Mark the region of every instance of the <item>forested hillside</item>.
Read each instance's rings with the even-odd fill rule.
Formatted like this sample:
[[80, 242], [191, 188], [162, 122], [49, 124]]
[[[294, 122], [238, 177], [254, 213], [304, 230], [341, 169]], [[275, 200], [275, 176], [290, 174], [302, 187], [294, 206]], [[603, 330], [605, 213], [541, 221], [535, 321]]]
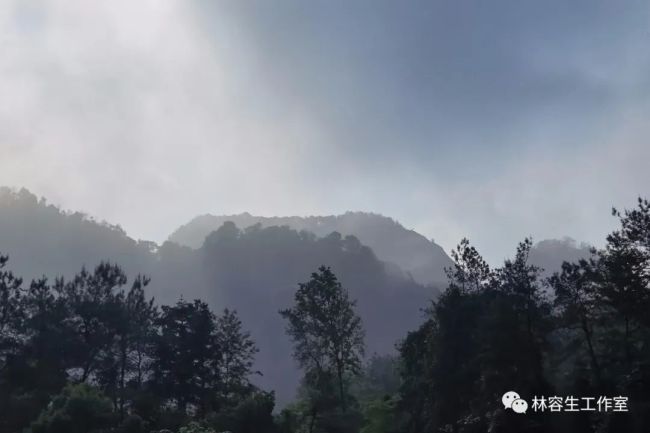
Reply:
[[170, 235], [169, 240], [187, 246], [198, 248], [209, 233], [219, 228], [227, 221], [232, 221], [239, 227], [243, 228], [259, 224], [264, 227], [275, 226], [287, 226], [298, 231], [308, 231], [320, 237], [326, 236], [333, 232], [355, 236], [365, 245], [369, 246], [382, 261], [395, 264], [405, 271], [411, 274], [414, 279], [421, 284], [439, 286], [445, 284], [446, 278], [444, 268], [451, 266], [451, 260], [441, 247], [415, 231], [409, 230], [390, 218], [376, 214], [359, 212], [348, 212], [342, 215], [335, 216], [287, 217], [268, 217], [254, 216], [247, 213], [225, 216], [204, 215], [195, 218]]
[[0, 247], [5, 254], [11, 255], [13, 270], [27, 279], [36, 278], [46, 275], [52, 278], [60, 275], [71, 276], [84, 265], [91, 267], [103, 260], [119, 261], [129, 273], [146, 272], [152, 266], [153, 252], [157, 246], [151, 242], [139, 242], [132, 239], [119, 227], [95, 220], [81, 212], [66, 212], [24, 189], [16, 191], [6, 187], [0, 187]]
[[[356, 237], [335, 232], [322, 236], [284, 226], [254, 225], [243, 229], [228, 221], [207, 236], [199, 248], [133, 241], [119, 228], [61, 211], [28, 193], [2, 190], [0, 233], [0, 431], [11, 433], [140, 433], [168, 430], [183, 433], [311, 432], [409, 433], [468, 432], [646, 432], [650, 402], [650, 328], [646, 317], [650, 302], [650, 203], [642, 199], [633, 210], [614, 213], [621, 226], [607, 237], [604, 248], [588, 250], [567, 240], [543, 242], [535, 248], [531, 239], [524, 239], [502, 266], [490, 267], [467, 239], [452, 250], [446, 285], [440, 293], [418, 283], [384, 263]], [[610, 406], [592, 412], [556, 413], [533, 406], [534, 398], [564, 396], [610, 398]], [[503, 408], [501, 395], [514, 389], [530, 404], [525, 416]], [[557, 266], [559, 253], [573, 255], [555, 271], [540, 269], [535, 260]]]
[[217, 311], [226, 308], [236, 309], [244, 320], [261, 349], [254, 366], [265, 374], [252, 379], [266, 389], [275, 389], [279, 403], [284, 404], [294, 398], [299, 378], [295, 364], [289, 355], [289, 343], [277, 311], [289, 302], [297, 283], [307, 278], [313, 270], [324, 264], [331, 266], [359, 302], [359, 311], [365, 322], [369, 353], [391, 353], [400, 336], [420, 322], [422, 305], [438, 293], [435, 289], [419, 285], [398, 269], [388, 268], [354, 236], [342, 236], [335, 232], [321, 238], [307, 231], [298, 232], [288, 227], [269, 227], [253, 226], [241, 231], [232, 223], [226, 223], [208, 236], [201, 248], [192, 249], [168, 242], [160, 246], [150, 242], [134, 241], [118, 227], [98, 223], [78, 213], [65, 213], [25, 190], [15, 193], [5, 188], [0, 199], [0, 252], [10, 256], [12, 271], [28, 280], [46, 275], [51, 281], [58, 276], [73, 277], [83, 266], [91, 270], [102, 261], [117, 262], [129, 277], [142, 273], [152, 280], [146, 294], [155, 298], [158, 304], [173, 304], [181, 297], [187, 300], [201, 298]]

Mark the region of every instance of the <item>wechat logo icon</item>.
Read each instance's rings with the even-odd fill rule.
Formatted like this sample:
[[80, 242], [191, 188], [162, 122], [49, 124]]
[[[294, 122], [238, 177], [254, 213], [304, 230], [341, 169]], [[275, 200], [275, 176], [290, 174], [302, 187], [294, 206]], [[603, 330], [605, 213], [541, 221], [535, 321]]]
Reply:
[[512, 391], [508, 391], [502, 395], [502, 401], [504, 408], [513, 410], [516, 413], [526, 413], [528, 408], [528, 404], [525, 400], [521, 399], [520, 395], [516, 392]]

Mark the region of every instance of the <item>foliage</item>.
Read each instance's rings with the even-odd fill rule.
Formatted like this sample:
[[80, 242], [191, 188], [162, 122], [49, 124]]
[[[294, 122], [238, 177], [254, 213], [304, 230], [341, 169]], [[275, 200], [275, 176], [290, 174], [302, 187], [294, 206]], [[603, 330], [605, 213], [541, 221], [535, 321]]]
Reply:
[[249, 333], [242, 329], [242, 322], [234, 311], [225, 309], [222, 315], [216, 319], [215, 344], [219, 349], [218, 372], [221, 382], [221, 398], [227, 403], [246, 395], [251, 391], [251, 385], [248, 379], [253, 372], [253, 363], [254, 357], [258, 350]]
[[400, 431], [400, 425], [396, 409], [398, 402], [396, 397], [385, 396], [384, 398], [378, 398], [367, 403], [364, 409], [364, 414], [365, 424], [360, 431], [360, 433], [396, 433]]
[[157, 321], [159, 332], [155, 339], [151, 384], [158, 394], [166, 401], [173, 404], [184, 414], [190, 405], [203, 415], [218, 410], [235, 402], [248, 395], [253, 389], [249, 381], [249, 376], [252, 372], [252, 360], [257, 349], [249, 334], [241, 329], [241, 323], [235, 312], [225, 310], [221, 317], [216, 317], [205, 303], [197, 299], [192, 303], [181, 300], [174, 306], [162, 306], [162, 313]]
[[191, 422], [186, 426], [180, 428], [179, 433], [216, 433], [216, 431], [210, 428], [205, 427], [203, 426], [199, 423], [195, 422]]
[[276, 429], [275, 421], [273, 415], [273, 411], [275, 404], [273, 393], [259, 391], [251, 394], [241, 399], [237, 404], [210, 415], [206, 419], [206, 423], [216, 429], [216, 431], [230, 431], [238, 433], [274, 433]]
[[[354, 310], [356, 302], [350, 300], [348, 294], [329, 267], [321, 266], [306, 284], [301, 283], [295, 294], [293, 307], [279, 312], [288, 321], [287, 332], [294, 344], [294, 357], [305, 372], [303, 388], [309, 402], [309, 432], [313, 431], [319, 425], [331, 431], [339, 431], [342, 427], [330, 424], [349, 416], [347, 376], [360, 374], [361, 362], [364, 352], [364, 333], [360, 318]], [[335, 416], [330, 416], [335, 408], [340, 411]]]
[[[448, 272], [450, 285], [428, 310], [428, 319], [419, 329], [410, 333], [400, 346], [402, 381], [395, 410], [376, 402], [366, 408], [367, 428], [381, 431], [387, 420], [393, 421], [396, 414], [403, 417], [399, 422], [407, 432], [539, 431], [614, 432], [620, 431], [643, 432], [648, 424], [641, 408], [650, 406], [650, 383], [647, 379], [650, 332], [647, 312], [650, 305], [650, 260], [648, 236], [650, 232], [650, 203], [640, 199], [637, 209], [613, 214], [620, 218], [621, 228], [608, 236], [603, 250], [594, 250], [592, 258], [563, 264], [561, 270], [546, 280], [540, 278], [540, 270], [527, 263], [532, 241], [527, 239], [520, 243], [512, 260], [506, 260], [501, 268], [491, 270], [465, 238], [452, 254], [455, 264]], [[535, 413], [517, 417], [499, 407], [500, 396], [513, 388], [523, 396], [550, 395], [564, 391], [568, 394], [597, 395], [629, 395], [638, 411], [628, 416], [584, 413], [574, 417], [545, 418]]]
[[99, 432], [113, 424], [114, 415], [110, 400], [97, 389], [86, 384], [67, 385], [60, 394], [54, 398], [50, 404], [32, 424], [30, 428], [31, 433], [90, 433]]
[[[0, 397], [4, 409], [0, 418], [0, 431], [19, 432], [38, 417], [33, 426], [34, 431], [52, 431], [77, 422], [85, 428], [100, 428], [104, 421], [123, 432], [135, 432], [156, 426], [176, 427], [186, 420], [189, 412], [203, 415], [239, 405], [255, 391], [249, 380], [257, 348], [234, 311], [225, 310], [222, 316], [216, 317], [204, 302], [197, 300], [191, 303], [182, 300], [173, 306], [163, 306], [162, 311], [144, 294], [149, 278], [137, 276], [129, 287], [125, 272], [117, 265], [102, 263], [91, 272], [84, 269], [70, 280], [56, 279], [52, 285], [44, 278], [32, 281], [27, 289], [23, 289], [21, 280], [4, 268], [9, 259], [0, 257]], [[51, 396], [61, 393], [53, 401]]]
[[344, 376], [348, 373], [356, 374], [360, 372], [361, 362], [364, 351], [364, 334], [360, 319], [354, 311], [356, 302], [349, 300], [347, 292], [343, 288], [332, 271], [326, 267], [320, 267], [318, 273], [313, 273], [309, 282], [300, 285], [295, 295], [295, 306], [279, 313], [288, 321], [287, 332], [294, 342], [294, 356], [302, 368], [318, 376], [328, 372], [335, 372], [341, 405], [345, 408], [345, 389]]
[[[104, 262], [91, 271], [84, 268], [70, 280], [40, 278], [25, 284], [8, 269], [8, 258], [0, 255], [0, 411], [0, 431], [12, 433], [140, 433], [154, 431], [209, 433], [228, 431], [235, 433], [425, 433], [520, 432], [639, 433], [647, 431], [650, 390], [650, 202], [640, 199], [635, 209], [614, 213], [621, 225], [590, 258], [565, 264], [546, 280], [529, 259], [533, 241], [525, 239], [503, 266], [492, 269], [465, 238], [451, 254], [455, 264], [447, 270], [449, 284], [445, 291], [427, 306], [423, 323], [399, 341], [398, 356], [375, 355], [364, 362], [364, 331], [354, 302], [329, 267], [321, 267], [295, 293], [293, 306], [281, 311], [303, 378], [296, 402], [274, 415], [275, 393], [261, 391], [251, 383], [257, 346], [235, 311], [226, 309], [218, 316], [202, 300], [184, 301], [159, 307], [145, 293], [150, 279], [138, 275], [130, 284], [122, 267]], [[572, 417], [515, 416], [500, 405], [500, 395], [513, 388], [523, 396], [563, 394], [630, 396], [629, 416], [585, 413]], [[243, 232], [226, 224], [208, 239], [210, 247], [238, 249], [238, 242], [260, 228]], [[358, 241], [333, 235], [320, 241], [359, 250]]]

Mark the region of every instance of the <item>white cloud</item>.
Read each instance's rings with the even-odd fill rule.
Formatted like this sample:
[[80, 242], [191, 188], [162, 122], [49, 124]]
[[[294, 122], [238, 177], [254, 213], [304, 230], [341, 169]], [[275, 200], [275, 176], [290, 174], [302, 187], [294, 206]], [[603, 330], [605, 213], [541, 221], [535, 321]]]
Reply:
[[[538, 240], [568, 236], [602, 247], [606, 235], [618, 225], [611, 213], [611, 208], [634, 207], [638, 196], [648, 196], [650, 173], [645, 166], [650, 159], [650, 126], [644, 121], [643, 110], [632, 110], [622, 110], [609, 132], [600, 132], [600, 138], [588, 147], [560, 149], [553, 152], [539, 151], [523, 155], [498, 174], [480, 181], [473, 180], [451, 184], [442, 194], [439, 190], [429, 193], [424, 188], [417, 199], [423, 203], [434, 204], [428, 212], [419, 212], [433, 217], [419, 221], [416, 227], [425, 233], [435, 233], [436, 238], [448, 251], [466, 235], [493, 264], [499, 264], [502, 259], [512, 256], [517, 242], [529, 235]], [[535, 148], [544, 148], [543, 142]]]
[[[580, 80], [598, 97], [621, 91], [601, 113], [616, 113], [605, 120], [574, 111], [591, 103], [576, 96], [563, 112], [562, 101], [545, 99], [509, 124], [505, 114], [491, 112], [491, 103], [469, 94], [460, 99], [474, 115], [483, 111], [499, 125], [464, 125], [463, 110], [426, 100], [421, 107], [404, 103], [429, 83], [429, 65], [418, 57], [425, 45], [408, 56], [421, 79], [411, 89], [405, 76], [377, 79], [362, 90], [364, 73], [377, 72], [375, 56], [366, 71], [360, 58], [346, 68], [330, 63], [312, 50], [331, 38], [328, 31], [306, 45], [310, 57], [305, 59], [298, 43], [288, 55], [272, 42], [256, 44], [255, 34], [245, 27], [257, 21], [233, 19], [226, 10], [205, 20], [189, 1], [3, 1], [0, 12], [0, 185], [24, 186], [67, 209], [81, 210], [121, 225], [133, 236], [162, 241], [173, 229], [201, 213], [313, 214], [363, 210], [382, 212], [433, 238], [449, 250], [462, 236], [470, 236], [494, 263], [512, 251], [516, 242], [530, 233], [538, 239], [567, 235], [597, 243], [614, 223], [608, 212], [611, 205], [626, 206], [650, 184], [645, 164], [649, 159], [647, 105], [637, 99], [648, 57], [626, 54], [622, 72], [603, 60], [603, 55], [578, 47], [586, 53], [568, 66], [562, 62], [569, 56], [548, 46], [535, 47], [528, 58], [531, 77], [555, 77], [570, 90]], [[499, 150], [493, 158], [483, 150], [467, 156], [470, 168], [453, 169], [452, 147], [482, 139]], [[373, 111], [373, 104], [392, 105], [382, 95], [400, 97], [397, 107], [409, 107], [415, 120], [394, 111]], [[329, 84], [327, 75], [312, 77], [324, 63], [338, 79]], [[501, 83], [499, 88], [527, 95], [528, 88]], [[392, 122], [405, 121], [396, 131], [382, 124], [382, 113]], [[466, 85], [447, 70], [455, 90]], [[448, 129], [444, 129], [446, 116], [461, 112]], [[513, 151], [509, 156], [495, 141], [503, 139]], [[277, 69], [270, 64], [277, 56], [288, 63]], [[300, 94], [315, 83], [321, 88], [312, 95]], [[277, 39], [285, 42], [306, 36], [296, 34]], [[497, 108], [518, 99], [505, 96]], [[409, 71], [409, 67], [394, 66], [387, 71]], [[535, 104], [538, 97], [524, 98], [523, 104]], [[484, 140], [483, 131], [500, 130]], [[413, 143], [430, 143], [434, 152]], [[562, 116], [577, 115], [576, 125]], [[494, 78], [489, 72], [477, 85]], [[303, 78], [298, 86], [290, 86], [296, 77]], [[347, 35], [339, 35], [331, 41], [344, 41]], [[433, 123], [436, 112], [445, 114]], [[392, 84], [378, 89], [376, 83]]]
[[198, 212], [254, 209], [260, 212], [289, 211], [295, 200], [305, 194], [294, 177], [302, 147], [318, 139], [305, 125], [307, 119], [289, 119], [281, 124], [250, 110], [251, 103], [242, 104], [238, 78], [231, 70], [238, 46], [208, 42], [194, 18], [194, 10], [185, 2], [136, 1], [88, 2], [46, 2], [37, 8], [18, 1], [2, 3], [0, 26], [3, 53], [0, 59], [0, 144], [3, 157], [0, 161], [0, 184], [24, 186], [68, 208], [81, 209], [125, 226], [135, 236], [161, 240], [176, 226]]

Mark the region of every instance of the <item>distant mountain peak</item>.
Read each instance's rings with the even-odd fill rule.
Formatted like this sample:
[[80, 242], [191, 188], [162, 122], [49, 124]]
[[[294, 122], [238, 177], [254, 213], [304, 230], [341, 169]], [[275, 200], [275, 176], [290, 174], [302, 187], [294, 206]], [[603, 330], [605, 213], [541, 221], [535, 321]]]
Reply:
[[584, 242], [579, 242], [567, 236], [559, 239], [547, 239], [537, 242], [531, 250], [529, 257], [530, 262], [541, 268], [544, 275], [549, 276], [554, 272], [559, 271], [564, 261], [575, 262], [587, 258], [591, 256], [591, 245]]
[[415, 231], [406, 228], [394, 219], [377, 213], [358, 211], [349, 211], [339, 215], [266, 217], [252, 215], [247, 212], [234, 215], [202, 215], [181, 226], [169, 236], [169, 241], [194, 248], [199, 248], [208, 234], [222, 226], [227, 221], [233, 221], [240, 229], [259, 224], [263, 227], [276, 226], [288, 226], [298, 231], [303, 230], [314, 233], [318, 237], [326, 236], [333, 232], [338, 232], [342, 235], [354, 235], [365, 245], [369, 246], [381, 260], [398, 266], [420, 283], [441, 286], [447, 280], [443, 269], [451, 265], [451, 260], [441, 247]]

